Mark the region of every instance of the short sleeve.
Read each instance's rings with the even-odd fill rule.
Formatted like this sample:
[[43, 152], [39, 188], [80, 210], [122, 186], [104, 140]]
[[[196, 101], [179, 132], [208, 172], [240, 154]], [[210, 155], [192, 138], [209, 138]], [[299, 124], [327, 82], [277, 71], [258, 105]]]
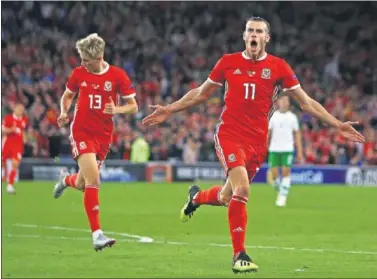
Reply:
[[222, 86], [225, 80], [225, 58], [223, 55], [218, 61], [212, 70], [208, 78], [208, 81], [214, 84], [218, 84], [216, 85]]
[[78, 74], [76, 69], [74, 69], [71, 74], [66, 84], [66, 90], [70, 91], [72, 93], [77, 93], [79, 89], [79, 83]]
[[124, 70], [122, 70], [120, 71], [119, 90], [118, 92], [122, 98], [131, 98], [135, 97], [136, 93], [135, 88], [132, 83], [130, 79]]
[[301, 86], [298, 79], [296, 75], [288, 63], [284, 60], [282, 60], [280, 68], [279, 68], [281, 72], [280, 73], [282, 81], [282, 89], [284, 92], [288, 90], [292, 90]]

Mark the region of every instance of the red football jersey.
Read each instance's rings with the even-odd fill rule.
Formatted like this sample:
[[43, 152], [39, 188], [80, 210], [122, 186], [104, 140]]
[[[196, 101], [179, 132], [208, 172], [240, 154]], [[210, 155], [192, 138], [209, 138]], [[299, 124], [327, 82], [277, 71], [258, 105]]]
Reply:
[[273, 112], [273, 103], [276, 99], [280, 90], [284, 91], [296, 88], [300, 86], [298, 79], [291, 68], [286, 61], [273, 55], [267, 54], [256, 61], [249, 58], [242, 52], [231, 54], [225, 54], [217, 63], [210, 74], [208, 80], [221, 86], [225, 83], [224, 108], [220, 117], [220, 122], [217, 128], [217, 136], [230, 138], [247, 143], [260, 144], [266, 144], [267, 140], [268, 126], [268, 121]]
[[73, 93], [79, 93], [75, 108], [74, 117], [71, 124], [71, 137], [79, 139], [93, 138], [102, 142], [110, 142], [113, 131], [113, 115], [103, 113], [106, 103], [110, 103], [110, 96], [117, 106], [119, 94], [123, 98], [131, 98], [135, 96], [135, 90], [126, 72], [122, 69], [108, 64], [102, 73], [97, 74], [88, 72], [83, 65], [74, 69], [66, 84], [66, 89]]
[[23, 149], [24, 144], [23, 139], [25, 129], [28, 123], [28, 119], [26, 116], [18, 117], [13, 114], [8, 114], [3, 120], [2, 127], [11, 128], [16, 125], [16, 131], [5, 136], [2, 141], [2, 148], [5, 149], [15, 149], [18, 151], [22, 151]]

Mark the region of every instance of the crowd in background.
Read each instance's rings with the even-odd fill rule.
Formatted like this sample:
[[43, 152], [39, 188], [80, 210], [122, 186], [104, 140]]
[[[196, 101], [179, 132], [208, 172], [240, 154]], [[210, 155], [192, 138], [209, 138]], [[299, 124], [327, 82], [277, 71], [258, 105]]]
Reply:
[[272, 54], [284, 57], [292, 66], [305, 90], [342, 121], [352, 120], [361, 122], [357, 127], [366, 137], [366, 144], [357, 144], [346, 141], [337, 134], [335, 130], [324, 126], [315, 119], [303, 113], [293, 103], [292, 110], [298, 114], [302, 129], [306, 162], [317, 164], [377, 164], [377, 19], [377, 4], [372, 2], [253, 2], [70, 2], [28, 2], [2, 2], [2, 67], [1, 80], [2, 102], [2, 116], [11, 111], [14, 104], [21, 101], [26, 107], [30, 123], [26, 132], [27, 140], [25, 156], [34, 157], [69, 156], [70, 150], [68, 140], [69, 128], [57, 128], [56, 120], [59, 114], [59, 101], [65, 89], [65, 83], [73, 68], [80, 64], [80, 59], [75, 49], [76, 40], [94, 32], [103, 37], [107, 43], [105, 60], [124, 69], [128, 74], [136, 87], [139, 112], [133, 116], [116, 115], [113, 146], [108, 158], [131, 160], [132, 145], [138, 137], [150, 147], [149, 160], [179, 160], [189, 163], [200, 161], [216, 161], [213, 137], [223, 103], [223, 88], [205, 104], [175, 115], [166, 124], [153, 128], [144, 127], [140, 120], [150, 112], [148, 104], [167, 104], [182, 97], [188, 90], [197, 86], [203, 82], [218, 59], [225, 53], [241, 51], [244, 47], [242, 37], [245, 20], [252, 15], [262, 16], [270, 21], [272, 39], [267, 49]]

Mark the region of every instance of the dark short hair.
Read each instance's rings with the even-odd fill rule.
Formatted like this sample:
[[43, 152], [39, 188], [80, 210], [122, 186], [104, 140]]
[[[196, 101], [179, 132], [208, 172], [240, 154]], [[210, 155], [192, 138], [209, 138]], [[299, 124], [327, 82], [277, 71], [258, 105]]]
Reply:
[[267, 32], [270, 33], [270, 23], [268, 21], [261, 17], [253, 16], [251, 17], [249, 17], [246, 22], [246, 23], [250, 21], [264, 22], [266, 24], [267, 28]]

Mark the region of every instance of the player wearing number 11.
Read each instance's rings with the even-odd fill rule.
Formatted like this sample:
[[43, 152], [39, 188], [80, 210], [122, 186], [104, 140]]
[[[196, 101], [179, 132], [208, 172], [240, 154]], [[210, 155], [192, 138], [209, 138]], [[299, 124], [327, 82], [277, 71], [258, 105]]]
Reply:
[[179, 100], [167, 106], [152, 105], [153, 113], [142, 120], [145, 125], [155, 125], [165, 121], [172, 114], [204, 102], [221, 86], [225, 83], [224, 107], [215, 137], [215, 144], [218, 157], [227, 174], [227, 180], [224, 186], [214, 186], [206, 190], [202, 190], [196, 185], [189, 188], [189, 197], [181, 211], [181, 221], [188, 221], [200, 205], [228, 206], [228, 217], [229, 227], [234, 253], [232, 267], [234, 272], [246, 272], [257, 271], [258, 267], [246, 253], [245, 242], [247, 219], [246, 205], [249, 197], [249, 184], [266, 156], [267, 146], [268, 121], [273, 111], [273, 103], [281, 90], [286, 92], [296, 99], [302, 109], [330, 125], [337, 128], [342, 135], [350, 140], [363, 142], [364, 138], [352, 126], [350, 122], [343, 123], [332, 116], [317, 102], [308, 96], [301, 87], [297, 78], [291, 68], [283, 59], [266, 53], [265, 46], [270, 40], [270, 27], [267, 21], [258, 17], [248, 19], [242, 36], [245, 43], [245, 50], [241, 52], [223, 55], [217, 63], [206, 81], [199, 87], [191, 90]]
[[[79, 165], [79, 173], [70, 175], [62, 170], [60, 181], [54, 186], [54, 197], [59, 198], [68, 186], [84, 191], [84, 204], [93, 236], [93, 246], [96, 251], [114, 244], [115, 240], [105, 236], [100, 228], [99, 217], [99, 203], [98, 194], [100, 183], [99, 169], [109, 150], [112, 139], [114, 114], [131, 114], [137, 112], [138, 108], [135, 98], [135, 90], [124, 70], [109, 64], [103, 60], [105, 45], [104, 40], [96, 34], [92, 34], [76, 42], [76, 47], [82, 60], [82, 66], [75, 68], [68, 80], [64, 94], [61, 100], [61, 113], [58, 119], [58, 125], [61, 127], [69, 122], [68, 113], [75, 95], [78, 95], [73, 119], [70, 128], [70, 140], [73, 157]], [[128, 103], [118, 107], [118, 95]]]

